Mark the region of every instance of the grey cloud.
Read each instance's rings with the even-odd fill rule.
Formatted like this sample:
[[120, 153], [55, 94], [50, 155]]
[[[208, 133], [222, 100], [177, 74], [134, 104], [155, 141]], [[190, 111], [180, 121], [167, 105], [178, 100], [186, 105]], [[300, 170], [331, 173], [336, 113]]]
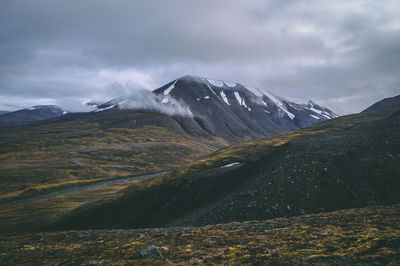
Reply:
[[[400, 9], [396, 1], [266, 1], [262, 0], [232, 1], [225, 0], [186, 1], [182, 0], [162, 1], [95, 0], [77, 1], [46, 0], [26, 1], [4, 0], [0, 12], [0, 108], [10, 109], [11, 101], [18, 101], [14, 105], [19, 106], [37, 101], [64, 105], [66, 109], [80, 110], [82, 102], [90, 100], [108, 100], [122, 93], [133, 93], [137, 88], [153, 89], [185, 74], [192, 74], [236, 81], [256, 87], [261, 87], [285, 95], [298, 95], [313, 98], [342, 114], [359, 111], [374, 101], [400, 93], [398, 75], [400, 64], [398, 49], [400, 42], [400, 22], [397, 15]], [[116, 83], [126, 84], [127, 92], [111, 87]]]

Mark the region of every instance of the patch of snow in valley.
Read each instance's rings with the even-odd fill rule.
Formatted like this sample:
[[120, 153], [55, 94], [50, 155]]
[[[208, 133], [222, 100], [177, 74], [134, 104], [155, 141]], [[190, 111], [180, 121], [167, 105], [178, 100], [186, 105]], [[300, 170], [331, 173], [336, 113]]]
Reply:
[[235, 163], [231, 163], [220, 167], [221, 168], [226, 168], [234, 166], [240, 164], [239, 162], [233, 162]]
[[211, 79], [207, 79], [208, 82], [213, 85], [217, 87], [223, 87], [224, 83], [223, 81]]
[[169, 102], [169, 99], [168, 98], [164, 98], [162, 101], [163, 104], [165, 104]]
[[226, 104], [230, 105], [230, 104], [224, 92], [222, 91], [221, 90], [220, 94], [222, 98]]
[[63, 115], [66, 115], [68, 112], [67, 111], [63, 111]]
[[315, 119], [319, 119], [318, 120], [322, 118], [319, 117], [311, 114], [309, 115]]
[[204, 99], [210, 99], [210, 97], [209, 96], [205, 96]]

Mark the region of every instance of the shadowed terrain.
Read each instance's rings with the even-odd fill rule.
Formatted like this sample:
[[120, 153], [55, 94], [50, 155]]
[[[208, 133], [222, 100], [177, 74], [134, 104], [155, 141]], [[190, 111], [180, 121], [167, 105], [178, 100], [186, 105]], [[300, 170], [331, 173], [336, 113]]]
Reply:
[[199, 225], [292, 216], [310, 213], [381, 204], [391, 204], [399, 202], [400, 180], [400, 111], [357, 114], [330, 120], [307, 128], [263, 139], [230, 146], [209, 156], [162, 176], [133, 185], [111, 198], [85, 205], [71, 212], [60, 219], [56, 228], [124, 228], [175, 225]]

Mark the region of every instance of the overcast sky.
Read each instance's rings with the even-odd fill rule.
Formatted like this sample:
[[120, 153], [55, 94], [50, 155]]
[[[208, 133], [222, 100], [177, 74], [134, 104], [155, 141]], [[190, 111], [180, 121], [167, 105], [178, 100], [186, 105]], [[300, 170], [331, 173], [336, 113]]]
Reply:
[[68, 110], [75, 111], [81, 110], [83, 103], [90, 100], [105, 100], [128, 94], [136, 88], [154, 89], [178, 77], [189, 74], [239, 82], [243, 84], [266, 89], [279, 95], [300, 96], [311, 98], [341, 114], [358, 112], [382, 98], [400, 94], [400, 2], [396, 0], [325, 1], [309, 0], [299, 1], [229, 0], [133, 0], [2, 0], [0, 11], [0, 110], [12, 110], [39, 104], [57, 104]]

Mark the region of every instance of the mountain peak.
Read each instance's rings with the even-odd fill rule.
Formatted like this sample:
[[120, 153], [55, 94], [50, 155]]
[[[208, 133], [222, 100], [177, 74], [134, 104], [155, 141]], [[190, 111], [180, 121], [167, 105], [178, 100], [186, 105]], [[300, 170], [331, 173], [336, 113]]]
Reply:
[[58, 117], [66, 114], [67, 112], [62, 109], [56, 105], [39, 105], [12, 112], [9, 112], [0, 116], [0, 128], [3, 127], [17, 126], [29, 124], [34, 122]]
[[281, 97], [265, 90], [242, 85], [240, 83], [190, 75], [185, 75], [168, 83], [152, 92], [148, 91], [138, 92], [134, 95], [115, 99], [102, 104], [90, 103], [86, 105], [95, 108], [94, 112], [99, 112], [111, 109], [130, 109], [154, 111], [163, 113], [172, 116], [190, 117], [205, 131], [212, 135], [235, 141], [246, 137], [257, 138], [297, 129], [338, 116], [331, 111], [315, 103], [311, 100], [297, 98]]

